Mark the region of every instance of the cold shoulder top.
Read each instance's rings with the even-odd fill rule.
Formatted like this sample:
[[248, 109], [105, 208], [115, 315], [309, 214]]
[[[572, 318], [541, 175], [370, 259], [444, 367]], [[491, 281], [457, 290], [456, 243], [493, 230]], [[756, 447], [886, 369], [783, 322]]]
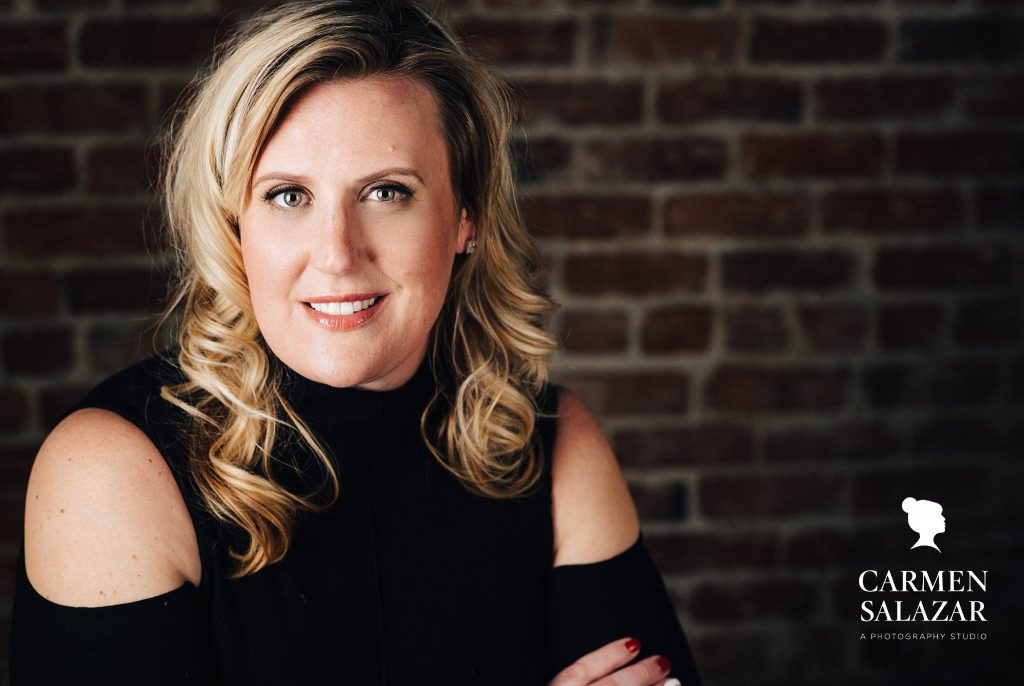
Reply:
[[[557, 411], [557, 386], [548, 384], [535, 400], [540, 411], [534, 438], [542, 446], [546, 464], [539, 484], [530, 493], [507, 500], [473, 495], [432, 456], [420, 437], [419, 420], [437, 384], [426, 359], [405, 385], [386, 391], [330, 387], [283, 368], [283, 392], [328, 451], [340, 477], [340, 498], [325, 512], [300, 514], [286, 558], [237, 581], [228, 578], [236, 564], [227, 551], [246, 549], [244, 534], [220, 523], [206, 510], [188, 470], [188, 423], [185, 414], [159, 397], [160, 386], [183, 380], [173, 355], [164, 352], [109, 377], [65, 413], [92, 406], [113, 411], [138, 426], [158, 448], [174, 474], [195, 528], [203, 567], [199, 587], [188, 582], [163, 595], [117, 605], [90, 608], [59, 605], [39, 595], [26, 578], [23, 543], [18, 555], [10, 643], [10, 675], [12, 685], [89, 684], [246, 684], [461, 685], [487, 686], [543, 684], [581, 656], [620, 637], [635, 636], [642, 644], [639, 658], [660, 653], [672, 659], [672, 673], [686, 686], [700, 684], [695, 664], [664, 584], [641, 536], [627, 550], [598, 563], [553, 567], [550, 465]], [[297, 441], [289, 445], [299, 466], [317, 467], [310, 452]], [[299, 470], [295, 478], [310, 484], [322, 475]]]

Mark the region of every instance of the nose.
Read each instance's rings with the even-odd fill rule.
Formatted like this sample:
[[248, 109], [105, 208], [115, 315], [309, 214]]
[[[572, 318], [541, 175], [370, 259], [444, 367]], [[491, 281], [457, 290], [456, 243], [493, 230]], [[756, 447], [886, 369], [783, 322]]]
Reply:
[[319, 218], [315, 230], [316, 237], [311, 246], [310, 264], [317, 270], [328, 273], [343, 273], [352, 269], [365, 255], [362, 230], [355, 213], [349, 211], [343, 207], [332, 207], [324, 217]]

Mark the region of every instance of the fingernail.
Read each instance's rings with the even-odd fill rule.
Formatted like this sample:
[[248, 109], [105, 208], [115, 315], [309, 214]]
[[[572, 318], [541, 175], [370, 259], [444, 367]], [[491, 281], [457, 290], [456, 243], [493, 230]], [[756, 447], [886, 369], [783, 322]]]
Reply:
[[640, 647], [640, 642], [635, 639], [630, 639], [625, 642], [625, 647], [627, 651], [632, 652], [637, 652]]
[[673, 678], [667, 681], [662, 685], [664, 686], [681, 686], [681, 682], [677, 679]]
[[670, 670], [671, 666], [671, 661], [666, 657], [659, 657], [655, 660], [661, 670], [666, 672]]

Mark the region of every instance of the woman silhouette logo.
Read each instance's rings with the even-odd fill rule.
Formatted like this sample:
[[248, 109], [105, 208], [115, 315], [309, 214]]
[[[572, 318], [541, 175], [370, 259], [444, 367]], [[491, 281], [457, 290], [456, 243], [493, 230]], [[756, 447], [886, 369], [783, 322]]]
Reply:
[[934, 540], [935, 534], [946, 532], [945, 518], [942, 514], [942, 506], [935, 502], [927, 500], [916, 500], [911, 497], [906, 497], [902, 504], [902, 509], [908, 513], [908, 524], [911, 530], [919, 534], [919, 539], [912, 547], [926, 546], [931, 547], [941, 552]]

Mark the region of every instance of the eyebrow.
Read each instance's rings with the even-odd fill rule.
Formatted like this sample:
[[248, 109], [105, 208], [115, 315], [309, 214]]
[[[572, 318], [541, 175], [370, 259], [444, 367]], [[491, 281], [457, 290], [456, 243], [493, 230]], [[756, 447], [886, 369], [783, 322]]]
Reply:
[[[421, 184], [426, 185], [422, 177], [413, 168], [395, 167], [391, 167], [374, 172], [363, 177], [357, 180], [356, 183], [362, 184], [379, 177], [387, 175], [402, 175], [411, 176], [417, 179]], [[264, 174], [252, 182], [254, 187], [265, 181], [273, 179], [280, 180], [308, 185], [310, 180], [307, 176], [274, 171]]]

